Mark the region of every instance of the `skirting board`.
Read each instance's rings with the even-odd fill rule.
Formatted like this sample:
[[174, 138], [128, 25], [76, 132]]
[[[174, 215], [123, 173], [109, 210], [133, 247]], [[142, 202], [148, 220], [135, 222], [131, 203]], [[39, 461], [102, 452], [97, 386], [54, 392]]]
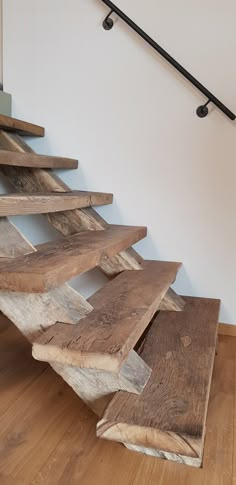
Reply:
[[219, 323], [218, 328], [218, 334], [221, 335], [236, 337], [236, 325], [229, 324]]

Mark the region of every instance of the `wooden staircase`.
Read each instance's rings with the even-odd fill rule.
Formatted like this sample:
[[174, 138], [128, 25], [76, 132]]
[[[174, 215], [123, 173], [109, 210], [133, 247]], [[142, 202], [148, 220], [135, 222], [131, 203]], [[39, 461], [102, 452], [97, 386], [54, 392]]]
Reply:
[[[144, 261], [131, 246], [146, 236], [146, 227], [115, 226], [107, 224], [91, 206], [112, 203], [112, 194], [72, 191], [52, 172], [53, 168], [77, 168], [78, 162], [73, 159], [36, 155], [19, 135], [44, 136], [42, 127], [0, 115], [0, 169], [2, 176], [10, 182], [16, 193], [0, 196], [0, 309], [20, 330], [33, 345], [33, 356], [50, 364], [98, 416], [97, 437], [122, 442], [129, 449], [199, 467], [202, 463], [207, 409], [216, 345], [217, 327], [220, 302], [212, 299], [181, 297], [170, 288], [181, 266], [179, 262]], [[8, 215], [45, 214], [50, 224], [64, 237], [34, 247], [9, 220]], [[87, 300], [65, 283], [72, 278], [97, 266], [109, 279], [108, 284]]]

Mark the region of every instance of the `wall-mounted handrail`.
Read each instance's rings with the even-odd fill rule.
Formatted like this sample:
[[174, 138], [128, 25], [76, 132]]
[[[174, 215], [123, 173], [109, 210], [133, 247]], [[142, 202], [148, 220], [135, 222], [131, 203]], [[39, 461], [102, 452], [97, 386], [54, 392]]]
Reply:
[[114, 4], [109, 0], [101, 0], [104, 4], [108, 6], [111, 10], [104, 20], [103, 24], [104, 30], [110, 30], [113, 26], [113, 21], [111, 18], [111, 14], [114, 13], [120, 17], [124, 22], [140, 36], [152, 47], [164, 58], [180, 73], [200, 91], [208, 99], [207, 102], [196, 110], [197, 114], [200, 118], [204, 118], [208, 113], [208, 109], [207, 105], [211, 102], [221, 110], [226, 116], [232, 120], [235, 120], [236, 115], [230, 110], [216, 97], [202, 84], [193, 76], [179, 63], [165, 50], [156, 42], [144, 31], [135, 23], [122, 11]]

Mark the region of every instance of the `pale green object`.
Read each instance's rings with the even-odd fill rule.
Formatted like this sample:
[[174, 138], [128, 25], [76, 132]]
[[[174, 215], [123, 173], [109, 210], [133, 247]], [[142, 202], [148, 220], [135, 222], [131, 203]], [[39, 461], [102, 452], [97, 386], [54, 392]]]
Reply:
[[0, 91], [0, 115], [2, 115], [11, 116], [12, 108], [12, 99], [11, 95], [2, 91]]

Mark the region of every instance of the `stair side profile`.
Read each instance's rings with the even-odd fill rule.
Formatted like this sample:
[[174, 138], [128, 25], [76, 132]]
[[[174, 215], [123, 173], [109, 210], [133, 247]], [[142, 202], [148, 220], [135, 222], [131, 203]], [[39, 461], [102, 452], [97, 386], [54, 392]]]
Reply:
[[[2, 116], [0, 120], [0, 172], [17, 193], [0, 196], [0, 309], [32, 344], [34, 358], [48, 362], [98, 417], [97, 437], [123, 443], [129, 449], [198, 467], [202, 464], [207, 409], [215, 352], [219, 305], [219, 300], [183, 297], [175, 293], [171, 287], [181, 266], [179, 262], [145, 261], [131, 246], [146, 236], [146, 227], [114, 226], [107, 223], [91, 206], [112, 202], [112, 194], [87, 193], [81, 198], [50, 170], [56, 168], [77, 168], [76, 160], [35, 154], [20, 136], [44, 136], [44, 128]], [[13, 215], [43, 213], [48, 221], [61, 235], [58, 240], [33, 246], [7, 217]], [[108, 283], [87, 300], [67, 284], [68, 280], [95, 267], [108, 277]]]
[[0, 195], [0, 217], [8, 216], [51, 213], [102, 205], [111, 204], [113, 200], [113, 194], [108, 194], [96, 192], [76, 191], [70, 191], [72, 192], [62, 194], [53, 192], [55, 193], [20, 194]]

